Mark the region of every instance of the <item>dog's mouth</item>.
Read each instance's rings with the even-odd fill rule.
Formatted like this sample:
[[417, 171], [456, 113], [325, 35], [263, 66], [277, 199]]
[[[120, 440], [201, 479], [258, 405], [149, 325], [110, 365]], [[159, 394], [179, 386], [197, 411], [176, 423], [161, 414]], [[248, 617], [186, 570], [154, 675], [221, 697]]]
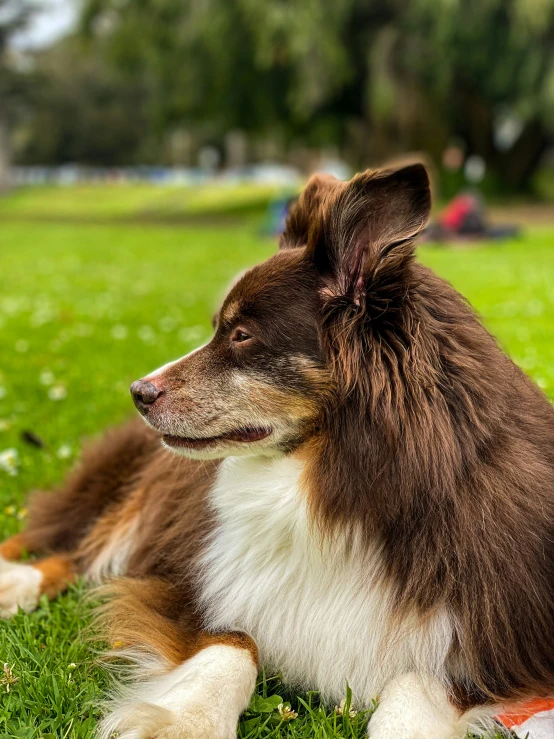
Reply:
[[163, 436], [164, 443], [169, 447], [177, 449], [202, 449], [222, 443], [228, 442], [235, 443], [250, 443], [263, 440], [269, 436], [273, 431], [269, 428], [264, 428], [244, 427], [219, 436], [209, 437], [187, 437], [168, 435]]

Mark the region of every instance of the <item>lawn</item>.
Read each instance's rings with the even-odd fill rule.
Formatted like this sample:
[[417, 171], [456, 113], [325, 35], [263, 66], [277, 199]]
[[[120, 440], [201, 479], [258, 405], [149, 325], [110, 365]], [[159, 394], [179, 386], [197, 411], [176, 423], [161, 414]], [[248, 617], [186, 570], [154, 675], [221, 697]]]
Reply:
[[[25, 494], [28, 489], [55, 485], [78, 456], [83, 439], [133, 413], [128, 392], [130, 382], [165, 362], [187, 352], [210, 335], [210, 317], [227, 282], [238, 270], [269, 255], [275, 246], [258, 235], [256, 221], [180, 227], [126, 223], [41, 223], [41, 214], [26, 205], [27, 223], [20, 209], [24, 194], [0, 205], [0, 335], [0, 455], [0, 461], [0, 533], [4, 537], [17, 531], [25, 521]], [[107, 681], [96, 665], [96, 653], [83, 634], [90, 613], [79, 586], [53, 604], [43, 602], [37, 612], [0, 625], [0, 660], [13, 671], [0, 676], [0, 737], [91, 737], [98, 714], [96, 707]], [[420, 257], [454, 283], [471, 300], [504, 347], [547, 393], [554, 397], [554, 229], [543, 228], [505, 246], [487, 245], [469, 249], [443, 250], [427, 246]], [[365, 716], [349, 718], [318, 706], [316, 696], [291, 697], [275, 679], [261, 680], [259, 692], [240, 728], [241, 737], [363, 737]], [[282, 699], [291, 701], [298, 717], [287, 722], [275, 708]], [[41, 449], [23, 440], [25, 430], [38, 436], [45, 445]]]
[[200, 220], [214, 215], [231, 217], [255, 214], [264, 209], [271, 198], [291, 189], [274, 185], [236, 184], [222, 182], [218, 184], [200, 184], [196, 186], [158, 185], [140, 182], [131, 184], [114, 182], [107, 184], [82, 184], [71, 187], [43, 186], [34, 188], [23, 188], [5, 199], [0, 199], [0, 215], [39, 220], [53, 220], [62, 218], [67, 220], [126, 221], [132, 220], [144, 222], [176, 221], [196, 219]]

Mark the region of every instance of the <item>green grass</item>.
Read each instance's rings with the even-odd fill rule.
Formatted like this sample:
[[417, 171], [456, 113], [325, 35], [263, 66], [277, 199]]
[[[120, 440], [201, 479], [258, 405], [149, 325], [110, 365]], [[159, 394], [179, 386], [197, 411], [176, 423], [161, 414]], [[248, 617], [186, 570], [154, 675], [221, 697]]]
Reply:
[[0, 217], [37, 219], [102, 220], [125, 220], [134, 219], [160, 221], [211, 217], [215, 214], [220, 217], [256, 214], [263, 212], [271, 198], [282, 191], [278, 186], [245, 184], [233, 185], [224, 183], [189, 186], [161, 186], [144, 183], [115, 183], [111, 184], [83, 184], [72, 187], [43, 186], [32, 188], [21, 188], [6, 199], [0, 199]]
[[[227, 281], [242, 267], [264, 259], [275, 247], [257, 236], [255, 224], [248, 222], [236, 227], [175, 228], [132, 225], [83, 225], [26, 223], [3, 218], [0, 214], [0, 451], [15, 449], [17, 465], [13, 476], [0, 469], [0, 532], [4, 538], [24, 525], [26, 490], [55, 485], [78, 455], [83, 439], [132, 413], [127, 385], [151, 369], [190, 350], [210, 334], [210, 318]], [[96, 664], [96, 654], [82, 634], [90, 616], [79, 586], [54, 603], [42, 602], [38, 612], [0, 625], [0, 662], [12, 667], [16, 681], [7, 692], [0, 670], [0, 737], [91, 737], [98, 714], [97, 704], [106, 686], [106, 677]], [[554, 396], [554, 229], [543, 229], [510, 244], [447, 251], [427, 247], [420, 255], [469, 297], [503, 345], [550, 395]], [[318, 705], [316, 696], [290, 696], [276, 679], [262, 679], [256, 697], [241, 726], [241, 737], [265, 737], [363, 737], [366, 716], [343, 717]], [[284, 723], [276, 707], [281, 699], [290, 701], [299, 717]], [[35, 432], [45, 443], [44, 450], [27, 445], [20, 437], [25, 430]], [[12, 209], [8, 200], [1, 205], [5, 214], [17, 213], [17, 195]]]

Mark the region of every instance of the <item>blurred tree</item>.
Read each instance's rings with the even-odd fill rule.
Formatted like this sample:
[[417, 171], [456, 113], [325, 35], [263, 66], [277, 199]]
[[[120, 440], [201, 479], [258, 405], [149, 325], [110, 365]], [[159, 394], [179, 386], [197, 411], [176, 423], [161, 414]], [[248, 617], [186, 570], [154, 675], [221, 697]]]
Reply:
[[390, 96], [381, 110], [375, 97], [379, 85], [374, 84], [372, 97], [381, 120], [386, 123], [395, 118], [403, 97], [411, 89], [428, 115], [443, 123], [444, 133], [464, 141], [467, 152], [482, 156], [500, 187], [519, 188], [527, 186], [544, 152], [554, 139], [554, 1], [548, 0], [412, 0], [401, 15], [399, 28], [380, 63], [386, 65], [388, 73], [383, 76]]
[[223, 148], [227, 132], [241, 130], [252, 139], [280, 141], [286, 146], [336, 147], [357, 167], [382, 160], [405, 150], [428, 150], [437, 163], [451, 140], [461, 141], [467, 153], [484, 157], [490, 174], [500, 186], [526, 187], [545, 149], [554, 143], [554, 0], [272, 0], [83, 0], [81, 21], [83, 46], [74, 38], [41, 57], [42, 80], [36, 100], [33, 134], [22, 151], [27, 160], [60, 161], [64, 158], [101, 163], [163, 161], [171, 142], [186, 140], [189, 148], [207, 143]]
[[408, 150], [425, 149], [438, 163], [450, 139], [462, 140], [468, 154], [482, 155], [498, 185], [516, 188], [526, 187], [546, 148], [554, 142], [554, 0], [307, 0], [298, 5], [282, 0], [260, 3], [256, 0], [236, 0], [244, 8], [256, 34], [258, 59], [262, 64], [271, 65], [279, 49], [293, 69], [288, 100], [293, 118], [306, 121], [306, 129], [321, 128], [322, 120], [334, 120], [335, 126], [327, 126], [327, 134], [340, 131], [342, 144], [350, 146], [351, 157], [358, 164]]
[[[364, 81], [367, 76], [367, 46], [379, 28], [394, 16], [387, 4], [357, 0], [305, 0], [301, 3], [290, 0], [270, 0], [261, 4], [255, 0], [164, 0], [86, 0], [82, 19], [83, 31], [92, 48], [99, 48], [128, 79], [142, 79], [149, 92], [149, 104], [160, 140], [175, 126], [199, 131], [203, 139], [219, 144], [228, 130], [240, 129], [254, 136], [301, 142], [313, 146], [340, 146], [353, 139], [357, 123], [364, 120]], [[351, 145], [351, 156], [365, 157], [367, 146]]]
[[0, 0], [0, 192], [9, 186], [10, 148], [10, 123], [14, 108], [19, 104], [23, 89], [23, 77], [14, 66], [10, 54], [10, 43], [14, 36], [26, 26], [35, 8], [26, 0]]
[[200, 126], [205, 138], [220, 142], [223, 135], [230, 130], [260, 131], [278, 125], [289, 117], [288, 103], [289, 69], [281, 60], [266, 66], [256, 63], [256, 37], [241, 4], [212, 0], [137, 0], [130, 2], [115, 0], [88, 0], [83, 16], [83, 27], [91, 47], [100, 49], [129, 80], [140, 80], [148, 92], [148, 106], [160, 144], [169, 129], [186, 125], [190, 130]]
[[35, 55], [34, 71], [29, 76], [29, 103], [25, 117], [20, 122], [17, 139], [17, 158], [20, 163], [40, 163], [44, 165], [64, 163], [77, 163], [104, 166], [134, 164], [156, 159], [157, 152], [149, 153], [149, 133], [151, 126], [144, 109], [145, 91], [139, 83], [125, 78], [93, 50], [85, 51], [79, 39], [69, 38]]

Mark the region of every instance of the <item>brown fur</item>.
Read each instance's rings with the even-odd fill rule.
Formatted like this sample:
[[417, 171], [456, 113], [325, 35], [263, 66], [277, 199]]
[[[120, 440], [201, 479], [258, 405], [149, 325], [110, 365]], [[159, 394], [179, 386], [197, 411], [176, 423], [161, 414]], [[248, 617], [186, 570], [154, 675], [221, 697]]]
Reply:
[[[242, 277], [231, 290], [223, 306], [212, 343], [150, 378], [163, 393], [143, 414], [163, 434], [218, 436], [245, 419], [277, 416], [289, 430], [278, 443], [280, 452], [301, 454], [307, 465], [305, 480], [312, 516], [325, 536], [356, 527], [381, 552], [382, 576], [394, 590], [396, 616], [415, 611], [425, 620], [440, 608], [450, 613], [455, 633], [447, 667], [455, 701], [460, 710], [484, 703], [552, 694], [554, 685], [554, 414], [546, 398], [500, 350], [461, 295], [414, 260], [414, 239], [425, 224], [431, 207], [428, 180], [423, 167], [411, 166], [398, 172], [366, 173], [345, 184], [325, 177], [312, 180], [291, 213], [280, 253]], [[85, 455], [82, 465], [57, 495], [40, 497], [34, 501], [24, 547], [61, 552], [80, 550], [79, 567], [83, 569], [105, 541], [140, 508], [140, 523], [128, 568], [129, 579], [114, 585], [104, 618], [111, 640], [154, 650], [175, 664], [205, 644], [196, 603], [196, 558], [212, 523], [207, 498], [218, 463], [187, 460], [160, 449], [157, 434], [136, 422], [115, 432]], [[246, 326], [254, 338], [240, 348], [231, 340], [237, 326]], [[231, 380], [238, 374], [251, 380], [241, 392]], [[4, 544], [7, 553], [16, 552], [18, 544]]]
[[146, 492], [141, 486], [135, 490], [129, 491], [126, 497], [109, 505], [95, 523], [79, 545], [76, 557], [85, 571], [110, 543], [112, 539], [121, 541], [137, 518], [143, 505]]
[[[218, 466], [217, 462], [197, 462], [176, 456], [160, 447], [159, 436], [141, 422], [134, 421], [114, 430], [103, 440], [88, 447], [78, 468], [69, 478], [63, 489], [31, 499], [29, 522], [24, 541], [33, 543], [33, 551], [72, 552], [80, 572], [84, 572], [111, 536], [124, 528], [140, 510], [142, 526], [135, 536], [133, 553], [128, 566], [129, 574], [140, 577], [162, 574], [168, 579], [182, 581], [190, 578], [190, 563], [197, 553], [201, 539], [208, 530], [210, 517], [205, 498]], [[107, 481], [111, 488], [104, 488], [101, 500], [96, 496], [96, 485], [100, 486]]]
[[136, 420], [121, 427], [112, 430], [101, 440], [85, 448], [81, 462], [69, 476], [60, 490], [47, 493], [36, 493], [31, 499], [29, 509], [29, 521], [25, 534], [28, 551], [45, 552], [74, 551], [93, 524], [105, 510], [120, 501], [137, 486], [136, 482], [159, 450], [158, 434]]
[[115, 656], [121, 650], [136, 649], [163, 656], [171, 665], [178, 665], [203, 649], [214, 644], [226, 644], [249, 651], [256, 665], [258, 658], [257, 647], [251, 638], [241, 632], [209, 633], [203, 631], [198, 620], [190, 609], [181, 609], [178, 605], [181, 599], [176, 587], [161, 579], [155, 578], [121, 578], [97, 590], [106, 600], [105, 605], [99, 608], [96, 625], [100, 633], [113, 645]]
[[[413, 260], [412, 229], [391, 231], [391, 223], [370, 219], [370, 253], [357, 264], [356, 244], [364, 225], [356, 215], [368, 197], [367, 212], [387, 213], [396, 204], [387, 187], [373, 188], [373, 176], [361, 175], [355, 186], [331, 201], [325, 217], [304, 235], [312, 254], [323, 248], [322, 267], [329, 288], [323, 292], [324, 342], [338, 387], [346, 391], [342, 404], [330, 408], [321, 434], [312, 440], [311, 464], [307, 474], [316, 518], [332, 529], [362, 522], [368, 537], [380, 542], [385, 561], [383, 575], [395, 585], [398, 613], [415, 605], [422, 615], [445, 605], [453, 612], [457, 628], [449, 662], [458, 705], [465, 709], [481, 702], [550, 694], [554, 689], [554, 596], [554, 413], [543, 395], [499, 349], [462, 298], [451, 287]], [[407, 222], [423, 225], [428, 208], [422, 198]], [[350, 255], [334, 251], [337, 235], [353, 249]], [[399, 209], [406, 213], [410, 207], [404, 202]], [[363, 289], [356, 295], [361, 278]]]

